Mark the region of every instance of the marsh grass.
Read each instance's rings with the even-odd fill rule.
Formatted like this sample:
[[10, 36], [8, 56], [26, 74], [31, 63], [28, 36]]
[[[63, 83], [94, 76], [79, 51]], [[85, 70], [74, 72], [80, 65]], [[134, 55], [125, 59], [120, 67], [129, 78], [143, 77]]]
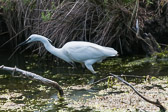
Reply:
[[[57, 0], [59, 1], [51, 0], [15, 0], [9, 1], [11, 0], [1, 1], [2, 6], [4, 18], [5, 18], [9, 33], [15, 47], [19, 42], [24, 40], [31, 34], [35, 33], [40, 34], [49, 38], [52, 40], [54, 45], [58, 47], [62, 47], [66, 42], [74, 40], [83, 41], [88, 41], [96, 43], [104, 46], [108, 46], [113, 47], [121, 53], [119, 54], [133, 53], [137, 53], [142, 52], [142, 46], [135, 34], [135, 31], [131, 28], [135, 26], [135, 21], [138, 17], [138, 13], [139, 1], [133, 0]], [[37, 50], [41, 54], [45, 55], [46, 51], [41, 44], [36, 44], [35, 51]]]

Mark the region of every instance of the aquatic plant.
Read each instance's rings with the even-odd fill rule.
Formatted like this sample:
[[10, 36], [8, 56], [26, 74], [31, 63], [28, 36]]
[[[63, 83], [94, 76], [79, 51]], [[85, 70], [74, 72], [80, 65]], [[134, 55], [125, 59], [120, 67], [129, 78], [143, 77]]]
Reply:
[[159, 52], [154, 53], [153, 56], [154, 57], [156, 57], [156, 59], [164, 59], [168, 58], [168, 45], [167, 47], [161, 50], [161, 52], [157, 53]]

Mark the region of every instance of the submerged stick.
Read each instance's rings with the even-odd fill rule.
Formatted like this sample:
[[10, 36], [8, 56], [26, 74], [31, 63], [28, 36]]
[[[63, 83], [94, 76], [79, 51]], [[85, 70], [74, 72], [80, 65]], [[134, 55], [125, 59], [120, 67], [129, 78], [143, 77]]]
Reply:
[[21, 73], [22, 76], [33, 79], [33, 80], [37, 80], [43, 83], [51, 86], [57, 89], [59, 93], [60, 96], [62, 97], [64, 93], [63, 94], [63, 90], [58, 83], [49, 79], [43, 77], [34, 73], [23, 70], [16, 67], [15, 68], [9, 67], [2, 65], [1, 67], [0, 65], [0, 69], [7, 71], [12, 71], [12, 74], [15, 72]]
[[92, 86], [93, 85], [101, 82], [108, 79], [110, 77], [106, 77], [104, 78], [99, 80], [90, 84]]
[[[116, 76], [127, 77], [142, 78], [146, 78], [147, 80], [147, 77], [145, 76], [139, 76], [131, 75], [127, 75], [121, 74], [123, 75], [118, 75]], [[108, 76], [104, 78], [96, 81], [90, 84], [91, 86], [97, 84], [106, 80], [110, 77], [112, 76]]]
[[133, 89], [136, 94], [146, 101], [158, 107], [159, 107], [161, 112], [165, 112], [166, 110], [166, 108], [162, 106], [158, 99], [155, 101], [157, 102], [153, 101], [152, 101], [146, 98], [139, 93], [131, 84], [119, 77], [118, 76], [111, 73], [109, 74], [112, 75], [114, 77], [115, 77], [122, 82]]

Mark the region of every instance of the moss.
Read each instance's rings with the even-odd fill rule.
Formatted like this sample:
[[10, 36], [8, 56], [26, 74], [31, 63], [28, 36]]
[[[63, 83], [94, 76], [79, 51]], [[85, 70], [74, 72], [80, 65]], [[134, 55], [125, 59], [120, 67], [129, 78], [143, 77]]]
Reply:
[[168, 58], [168, 48], [164, 48], [166, 49], [161, 50], [161, 52], [157, 52], [152, 55], [154, 58], [155, 56], [157, 60], [158, 59]]

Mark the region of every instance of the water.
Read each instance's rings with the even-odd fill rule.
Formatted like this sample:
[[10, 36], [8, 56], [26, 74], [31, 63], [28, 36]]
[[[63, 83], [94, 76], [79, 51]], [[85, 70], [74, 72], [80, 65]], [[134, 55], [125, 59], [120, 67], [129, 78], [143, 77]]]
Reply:
[[70, 65], [62, 61], [57, 60], [52, 63], [52, 59], [50, 58], [47, 60], [36, 55], [32, 55], [18, 54], [14, 55], [10, 60], [8, 59], [12, 53], [1, 52], [0, 57], [0, 65], [3, 65], [12, 67], [16, 66], [19, 68], [33, 72], [42, 76], [58, 82], [64, 90], [65, 94], [65, 100], [59, 100], [57, 95], [57, 91], [53, 88], [45, 85], [37, 81], [33, 81], [29, 79], [21, 77], [12, 77], [11, 73], [0, 70], [0, 111], [16, 111], [14, 110], [21, 111], [32, 111], [36, 112], [43, 111], [59, 111], [57, 110], [66, 111], [77, 111], [80, 109], [80, 111], [94, 111], [91, 108], [83, 106], [84, 107], [74, 107], [74, 104], [81, 102], [93, 97], [102, 89], [107, 88], [107, 84], [100, 87], [88, 88], [84, 86], [87, 85], [95, 81], [108, 76], [108, 73], [120, 74], [124, 74], [136, 76], [143, 76], [147, 75], [158, 76], [163, 76], [167, 75], [168, 63], [166, 59], [157, 61], [153, 59], [149, 58], [145, 58], [141, 56], [122, 58], [119, 57], [106, 60], [103, 63], [94, 65], [95, 71], [99, 71], [99, 75], [95, 76], [91, 74], [88, 70], [83, 70], [81, 65], [77, 64], [77, 68], [73, 69]]

